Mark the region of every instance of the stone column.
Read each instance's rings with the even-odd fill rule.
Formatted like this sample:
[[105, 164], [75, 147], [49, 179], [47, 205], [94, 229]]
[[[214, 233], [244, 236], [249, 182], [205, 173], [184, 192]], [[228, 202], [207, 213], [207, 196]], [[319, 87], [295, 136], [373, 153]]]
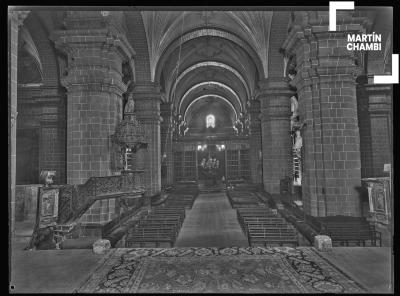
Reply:
[[[55, 42], [55, 46], [68, 56], [68, 74], [61, 78], [61, 83], [67, 90], [67, 184], [83, 184], [91, 177], [96, 176], [108, 176], [112, 174], [111, 137], [122, 118], [122, 94], [127, 91], [127, 86], [122, 79], [122, 64], [128, 62], [131, 66], [134, 51], [126, 38], [121, 26], [122, 12], [90, 11], [68, 11], [64, 22], [67, 30], [55, 31], [50, 38]], [[115, 199], [108, 199], [95, 202], [81, 218], [83, 223], [95, 225], [102, 225], [113, 219], [115, 215]]]
[[136, 82], [132, 92], [135, 102], [135, 110], [137, 118], [144, 126], [146, 133], [146, 139], [148, 142], [148, 146], [147, 151], [139, 150], [137, 157], [138, 163], [145, 171], [144, 176], [144, 186], [147, 196], [155, 195], [161, 191], [161, 152], [160, 129], [160, 123], [162, 119], [160, 115], [160, 110], [161, 94], [158, 86], [150, 82]]
[[271, 194], [275, 194], [280, 193], [280, 180], [287, 176], [291, 177], [292, 163], [291, 151], [292, 147], [290, 133], [290, 98], [294, 93], [289, 89], [288, 84], [283, 78], [270, 78], [260, 82], [260, 93], [258, 97], [261, 103], [261, 123], [262, 143], [263, 165], [263, 179], [264, 189]]
[[261, 134], [260, 107], [260, 101], [255, 99], [250, 101], [250, 105], [248, 109], [250, 116], [250, 133], [249, 137], [250, 155], [251, 179], [254, 184], [262, 184], [262, 157]]
[[68, 55], [68, 74], [61, 79], [61, 83], [67, 90], [67, 183], [72, 184], [83, 184], [89, 177], [111, 175], [110, 156], [110, 135], [114, 133], [116, 126], [122, 118], [122, 94], [128, 89], [122, 80], [122, 62], [131, 62], [134, 52], [121, 29], [115, 24], [115, 20], [106, 13], [98, 11], [69, 11], [65, 20], [66, 30], [56, 31], [51, 37], [55, 43], [56, 47]]
[[46, 100], [42, 108], [42, 113], [40, 117], [40, 149], [39, 162], [40, 170], [47, 170], [56, 171], [55, 184], [66, 184], [66, 170], [65, 157], [66, 149], [65, 144], [66, 128], [64, 98], [60, 97], [60, 95], [55, 94], [53, 95], [58, 96], [58, 100], [53, 98], [50, 100]]
[[361, 216], [361, 203], [357, 189], [361, 186], [360, 140], [357, 116], [357, 106], [355, 77], [358, 73], [355, 52], [346, 50], [347, 38], [347, 33], [366, 32], [364, 27], [366, 19], [357, 17], [351, 17], [351, 12], [341, 12], [337, 14], [338, 31], [334, 32], [329, 32], [329, 21], [328, 12], [299, 12], [298, 17], [303, 20], [293, 24], [288, 36], [283, 45], [286, 56], [295, 56], [297, 74], [293, 82], [297, 89], [299, 101], [299, 112], [300, 120], [305, 124], [302, 135], [303, 139], [304, 158], [303, 163], [304, 168], [303, 181], [303, 202], [306, 213], [313, 216], [331, 216], [338, 215]]
[[15, 233], [15, 196], [16, 174], [16, 139], [17, 109], [17, 69], [18, 61], [17, 63], [18, 51], [18, 30], [20, 26], [22, 26], [24, 20], [27, 16], [29, 12], [25, 11], [12, 11], [8, 13], [8, 93], [9, 135], [8, 139], [9, 155], [9, 165], [8, 163], [9, 171], [9, 204], [10, 226], [10, 233], [13, 237]]
[[161, 154], [163, 158], [165, 154], [165, 159], [163, 160], [162, 165], [165, 166], [166, 172], [165, 171], [166, 176], [162, 180], [162, 186], [169, 186], [173, 184], [173, 165], [172, 142], [172, 103], [162, 103], [160, 107], [161, 116], [163, 120], [161, 124]]

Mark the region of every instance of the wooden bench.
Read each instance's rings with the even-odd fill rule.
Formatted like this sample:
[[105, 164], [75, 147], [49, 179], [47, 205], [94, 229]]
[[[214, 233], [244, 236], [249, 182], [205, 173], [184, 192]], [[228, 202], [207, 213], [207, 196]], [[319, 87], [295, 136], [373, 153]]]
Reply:
[[189, 210], [190, 209], [192, 208], [193, 204], [193, 202], [181, 202], [167, 201], [165, 205], [168, 206], [184, 207], [184, 208]]
[[260, 217], [252, 216], [254, 217], [246, 216], [244, 217], [242, 217], [241, 220], [242, 221], [245, 223], [250, 222], [255, 222], [274, 223], [278, 223], [287, 224], [287, 223], [284, 218], [276, 217]]
[[176, 236], [178, 235], [179, 229], [173, 224], [162, 224], [164, 225], [156, 224], [140, 224], [133, 228], [132, 232], [133, 231], [146, 232], [146, 231], [150, 232], [154, 230], [160, 230], [160, 232], [171, 232]]
[[270, 209], [264, 208], [259, 209], [247, 208], [239, 208], [241, 209], [237, 209], [237, 214], [243, 216], [267, 216], [273, 215], [273, 213]]
[[261, 232], [271, 234], [271, 235], [274, 234], [278, 233], [279, 234], [291, 234], [296, 233], [295, 229], [288, 227], [281, 227], [277, 226], [277, 227], [269, 225], [268, 226], [250, 225], [252, 226], [247, 225], [245, 229], [246, 233], [246, 235], [250, 235], [252, 233]]
[[165, 225], [163, 228], [151, 226], [139, 225], [137, 227], [131, 228], [128, 232], [126, 240], [126, 246], [131, 248], [134, 243], [139, 244], [139, 247], [142, 247], [146, 243], [151, 243], [158, 247], [162, 243], [167, 243], [172, 247], [176, 237], [176, 229], [174, 226], [170, 227]]
[[239, 223], [242, 227], [242, 229], [246, 230], [246, 225], [250, 223], [254, 224], [255, 223], [262, 224], [266, 224], [277, 227], [282, 227], [287, 225], [287, 223], [283, 218], [279, 218], [251, 217], [244, 217], [239, 220]]
[[152, 214], [156, 214], [162, 216], [174, 215], [178, 215], [184, 219], [185, 217], [185, 211], [179, 211], [175, 209], [156, 209], [151, 212]]
[[161, 217], [148, 217], [145, 219], [142, 220], [145, 221], [150, 221], [154, 222], [163, 223], [167, 224], [176, 223], [179, 228], [182, 226], [182, 220], [179, 218]]
[[370, 241], [372, 245], [376, 246], [379, 240], [379, 246], [382, 246], [382, 242], [381, 233], [375, 230], [375, 227], [371, 225], [343, 225], [337, 226], [339, 225], [333, 226], [329, 225], [326, 232], [331, 238], [333, 243], [346, 243], [347, 246], [349, 246], [349, 242], [356, 243], [356, 244], [365, 246], [366, 241]]
[[293, 229], [295, 228], [291, 225], [286, 223], [285, 224], [281, 223], [257, 223], [252, 222], [248, 223], [245, 223], [245, 227], [248, 229], [249, 228], [255, 228], [272, 229]]
[[153, 247], [148, 245], [153, 243], [155, 247], [161, 247], [161, 244], [164, 243], [168, 244], [171, 247], [173, 247], [175, 240], [175, 238], [168, 236], [156, 236], [152, 235], [148, 236], [144, 235], [132, 235], [128, 237], [127, 237], [125, 242], [125, 246], [128, 247]]
[[248, 239], [249, 243], [250, 246], [254, 246], [256, 243], [260, 243], [264, 245], [265, 246], [273, 244], [277, 244], [280, 246], [284, 246], [282, 245], [287, 244], [294, 245], [296, 248], [298, 245], [298, 240], [296, 232], [292, 234], [288, 233], [266, 233], [254, 231], [249, 233]]

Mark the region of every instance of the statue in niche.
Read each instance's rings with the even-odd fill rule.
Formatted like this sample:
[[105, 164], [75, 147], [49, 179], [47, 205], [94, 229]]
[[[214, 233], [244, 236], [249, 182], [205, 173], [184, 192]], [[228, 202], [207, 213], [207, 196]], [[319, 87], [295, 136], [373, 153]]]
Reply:
[[295, 140], [294, 147], [293, 147], [298, 157], [302, 156], [301, 155], [302, 141], [301, 133], [300, 129], [297, 129], [295, 132]]
[[292, 114], [291, 119], [294, 120], [299, 119], [297, 118], [298, 116], [298, 101], [296, 97], [297, 96], [293, 96], [290, 98], [291, 102], [291, 110]]
[[40, 179], [46, 187], [47, 187], [53, 184], [54, 180], [52, 179], [55, 177], [56, 173], [56, 171], [52, 171], [44, 170], [45, 171], [41, 171], [40, 175]]
[[236, 120], [234, 124], [234, 128], [236, 132], [236, 134], [240, 135], [240, 133], [241, 135], [243, 131], [242, 127], [243, 128], [242, 123], [239, 118], [238, 120]]
[[290, 119], [291, 121], [291, 128], [292, 130], [300, 125], [298, 111], [298, 101], [295, 95], [290, 98], [291, 102], [291, 110], [292, 114]]
[[187, 129], [187, 125], [186, 121], [181, 121], [180, 125], [179, 126], [179, 134], [180, 136], [184, 136]]
[[134, 114], [134, 102], [132, 94], [129, 94], [128, 96], [128, 100], [125, 106], [124, 111], [124, 115], [129, 114]]
[[295, 69], [291, 68], [290, 70], [289, 68], [288, 75], [289, 79], [292, 80], [295, 78], [296, 74], [296, 73]]

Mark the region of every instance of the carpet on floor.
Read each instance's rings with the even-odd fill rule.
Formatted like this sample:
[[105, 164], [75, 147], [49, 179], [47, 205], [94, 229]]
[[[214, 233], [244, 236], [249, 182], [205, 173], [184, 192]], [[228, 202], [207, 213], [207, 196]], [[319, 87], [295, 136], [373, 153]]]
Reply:
[[253, 247], [214, 248], [163, 248], [111, 249], [96, 269], [75, 292], [82, 293], [228, 293], [362, 293], [367, 291], [363, 287], [323, 258], [312, 248], [303, 248], [277, 247], [273, 248]]

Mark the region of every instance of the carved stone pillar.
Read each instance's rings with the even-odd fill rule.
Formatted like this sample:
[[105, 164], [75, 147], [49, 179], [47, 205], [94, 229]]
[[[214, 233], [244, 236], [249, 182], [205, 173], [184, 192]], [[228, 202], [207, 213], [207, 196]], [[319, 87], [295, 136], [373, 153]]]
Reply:
[[293, 81], [293, 85], [297, 87], [300, 121], [305, 123], [302, 136], [304, 153], [302, 190], [304, 208], [306, 213], [313, 216], [331, 216], [338, 215], [361, 216], [361, 204], [358, 190], [361, 185], [360, 140], [357, 116], [357, 106], [355, 77], [358, 73], [355, 53], [346, 49], [347, 39], [347, 33], [365, 32], [366, 19], [359, 17], [351, 17], [351, 12], [338, 12], [337, 17], [338, 30], [334, 32], [329, 31], [329, 20], [327, 12], [298, 12], [300, 21], [292, 25], [291, 30], [283, 45], [286, 56], [296, 56], [297, 74]]
[[122, 94], [128, 89], [122, 80], [122, 66], [123, 62], [131, 63], [134, 51], [127, 40], [124, 33], [118, 25], [118, 19], [119, 13], [107, 14], [96, 11], [69, 11], [65, 20], [66, 30], [54, 32], [51, 38], [55, 43], [56, 47], [68, 55], [68, 74], [61, 79], [62, 84], [67, 90], [67, 183], [72, 184], [82, 184], [91, 176], [106, 176], [111, 174], [111, 164], [110, 137], [115, 131], [116, 126], [122, 117]]
[[260, 107], [260, 101], [255, 99], [250, 101], [250, 105], [248, 109], [250, 116], [250, 133], [249, 138], [250, 154], [251, 176], [252, 182], [255, 184], [262, 184], [262, 157], [261, 134]]
[[162, 186], [168, 186], [173, 184], [173, 164], [172, 141], [172, 122], [173, 118], [172, 113], [172, 103], [162, 103], [160, 107], [161, 116], [163, 120], [161, 124], [161, 144], [162, 166]]
[[146, 191], [146, 195], [149, 196], [159, 193], [161, 190], [161, 152], [160, 129], [160, 123], [162, 119], [160, 116], [160, 110], [161, 94], [158, 86], [151, 83], [138, 83], [134, 86], [132, 94], [135, 101], [136, 115], [138, 119], [144, 127], [146, 132], [146, 138], [148, 141], [148, 146], [147, 150], [139, 150], [137, 157], [138, 165], [142, 167], [145, 171], [144, 176], [144, 184], [143, 185]]
[[261, 103], [261, 121], [262, 143], [263, 165], [263, 179], [264, 189], [271, 194], [275, 194], [280, 193], [280, 180], [287, 176], [291, 175], [292, 164], [291, 149], [290, 124], [290, 117], [291, 113], [290, 106], [290, 98], [294, 92], [290, 90], [286, 81], [281, 78], [270, 78], [260, 82], [260, 93], [258, 97]]

